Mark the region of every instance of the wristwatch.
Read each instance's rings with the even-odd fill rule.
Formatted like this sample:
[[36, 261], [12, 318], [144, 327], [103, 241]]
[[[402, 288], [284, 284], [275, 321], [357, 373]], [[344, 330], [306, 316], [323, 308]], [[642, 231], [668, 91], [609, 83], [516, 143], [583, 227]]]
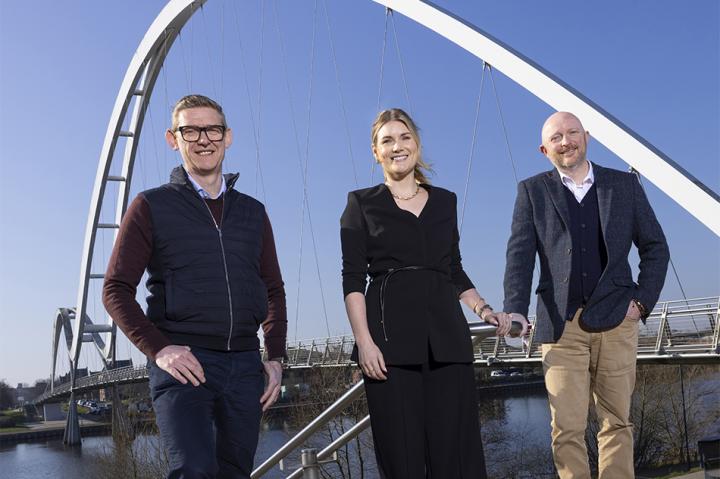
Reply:
[[646, 319], [649, 315], [649, 313], [647, 309], [640, 301], [635, 298], [631, 299], [636, 306], [640, 313], [641, 319]]

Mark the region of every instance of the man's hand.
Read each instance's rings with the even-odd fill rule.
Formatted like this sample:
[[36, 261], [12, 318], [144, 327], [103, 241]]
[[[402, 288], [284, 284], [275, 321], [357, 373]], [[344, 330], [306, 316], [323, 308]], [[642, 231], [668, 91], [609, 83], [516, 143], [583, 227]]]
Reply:
[[529, 334], [532, 327], [529, 323], [527, 319], [522, 314], [516, 313], [508, 313], [508, 316], [512, 322], [513, 321], [518, 322], [522, 324], [522, 330], [519, 336], [526, 338]]
[[184, 385], [189, 381], [196, 387], [205, 382], [205, 378], [203, 369], [197, 358], [193, 355], [189, 346], [169, 345], [160, 350], [155, 357], [155, 361], [158, 366]]
[[276, 361], [263, 361], [264, 372], [266, 379], [266, 384], [264, 392], [260, 399], [263, 412], [273, 405], [277, 400], [280, 394], [282, 375], [282, 366], [280, 362]]
[[641, 318], [641, 313], [636, 304], [635, 305], [635, 301], [631, 300], [626, 313], [626, 317], [628, 317], [635, 321], [639, 321]]

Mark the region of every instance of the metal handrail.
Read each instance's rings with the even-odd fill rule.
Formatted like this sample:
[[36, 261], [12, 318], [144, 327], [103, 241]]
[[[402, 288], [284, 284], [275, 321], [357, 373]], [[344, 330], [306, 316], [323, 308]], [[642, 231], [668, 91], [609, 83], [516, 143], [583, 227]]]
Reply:
[[[276, 465], [290, 453], [301, 445], [311, 436], [331, 420], [335, 418], [340, 412], [364, 391], [362, 379], [313, 420], [252, 472], [251, 478], [255, 479], [260, 477]], [[366, 428], [369, 423], [369, 415], [318, 454], [318, 460], [331, 455], [339, 448], [355, 437]], [[470, 322], [469, 326], [471, 335], [478, 337], [490, 337], [496, 332], [496, 326], [482, 322]], [[513, 331], [517, 331], [519, 323], [514, 322]], [[298, 477], [298, 470], [289, 477]], [[359, 425], [366, 422], [364, 426]]]
[[[356, 437], [370, 425], [370, 415], [366, 415], [365, 417], [344, 433], [324, 449], [317, 454], [317, 460], [322, 461], [331, 457], [337, 450]], [[303, 469], [301, 466], [285, 479], [294, 479], [302, 477]]]
[[308, 438], [332, 419], [359, 396], [364, 391], [362, 379], [351, 388], [330, 406], [313, 420], [270, 457], [251, 473], [251, 478], [254, 479], [259, 477], [267, 472], [291, 452], [301, 445]]

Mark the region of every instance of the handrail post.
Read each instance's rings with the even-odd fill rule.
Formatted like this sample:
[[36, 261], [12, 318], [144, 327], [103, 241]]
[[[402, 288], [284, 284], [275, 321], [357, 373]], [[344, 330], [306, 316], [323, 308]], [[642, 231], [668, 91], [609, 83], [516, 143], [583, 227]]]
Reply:
[[307, 367], [311, 365], [312, 356], [316, 346], [315, 341], [313, 338], [311, 345], [310, 352], [309, 350], [308, 357], [306, 363]]
[[325, 365], [325, 362], [328, 355], [329, 348], [330, 342], [330, 338], [328, 337], [325, 342], [325, 348], [323, 352], [322, 360], [321, 361], [321, 365]]
[[531, 326], [527, 343], [527, 350], [525, 356], [528, 360], [531, 357], [534, 338], [536, 330], [536, 325], [537, 317], [535, 317]]
[[301, 460], [303, 475], [302, 474], [303, 479], [319, 479], [321, 478], [319, 465], [316, 448], [308, 448], [301, 451]]
[[293, 361], [293, 365], [297, 366], [299, 357], [298, 359], [300, 348], [301, 342], [296, 342], [294, 359]]
[[715, 315], [714, 322], [714, 330], [712, 346], [712, 352], [717, 353], [715, 354], [720, 354], [720, 298], [718, 301], [717, 307], [714, 314]]
[[336, 362], [336, 364], [340, 364], [342, 357], [344, 349], [345, 339], [345, 337], [344, 334], [341, 338], [340, 346], [337, 357]]
[[660, 323], [658, 328], [658, 332], [655, 349], [655, 354], [660, 355], [665, 354], [663, 343], [664, 336], [668, 321], [667, 315], [668, 313], [668, 302], [664, 302], [662, 307], [662, 311], [660, 317]]

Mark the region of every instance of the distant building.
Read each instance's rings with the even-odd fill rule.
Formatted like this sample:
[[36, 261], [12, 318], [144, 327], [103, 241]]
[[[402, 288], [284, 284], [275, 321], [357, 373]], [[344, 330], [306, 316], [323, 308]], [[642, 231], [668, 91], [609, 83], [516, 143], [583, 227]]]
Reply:
[[48, 383], [44, 381], [39, 381], [33, 386], [28, 386], [21, 383], [13, 390], [16, 404], [19, 405], [23, 405], [34, 400], [45, 392], [48, 387]]

